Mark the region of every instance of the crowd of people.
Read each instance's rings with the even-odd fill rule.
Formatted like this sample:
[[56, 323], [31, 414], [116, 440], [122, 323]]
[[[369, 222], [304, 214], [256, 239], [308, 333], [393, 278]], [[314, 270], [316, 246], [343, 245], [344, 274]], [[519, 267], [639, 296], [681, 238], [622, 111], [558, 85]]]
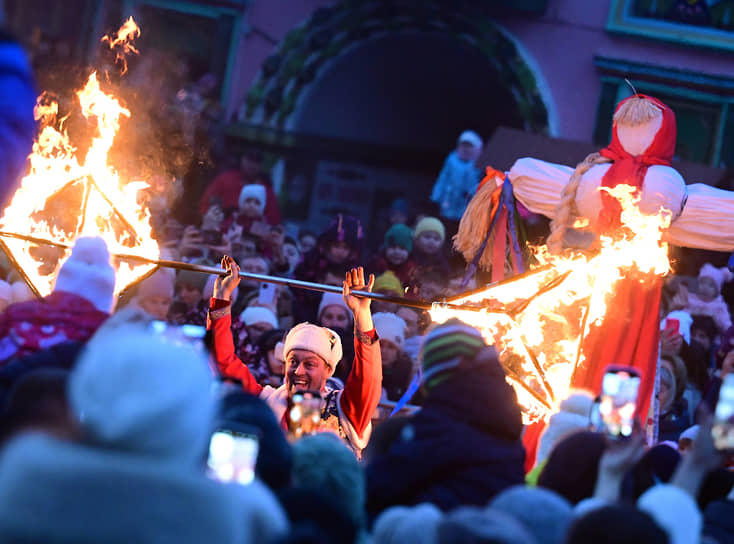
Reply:
[[[453, 175], [471, 180], [454, 162], [474, 160], [465, 133], [437, 181], [437, 215], [406, 214], [406, 201], [396, 202], [379, 248], [366, 248], [366, 231], [357, 219], [340, 213], [323, 232], [296, 230], [283, 218], [257, 152], [244, 153], [238, 167], [214, 178], [199, 201], [200, 223], [186, 226], [167, 218], [155, 224], [164, 257], [222, 267], [226, 275], [210, 276], [190, 271], [155, 270], [119, 297], [114, 296], [115, 272], [103, 240], [82, 237], [59, 269], [53, 293], [37, 301], [8, 266], [0, 288], [0, 400], [3, 411], [0, 439], [1, 540], [11, 542], [342, 542], [663, 543], [734, 542], [734, 480], [726, 453], [714, 449], [710, 423], [724, 378], [734, 370], [734, 330], [722, 287], [734, 276], [707, 263], [696, 278], [669, 278], [661, 325], [659, 442], [646, 445], [641, 432], [617, 441], [591, 427], [593, 392], [577, 391], [559, 404], [537, 443], [527, 442], [519, 403], [495, 351], [475, 328], [455, 319], [434, 327], [425, 311], [350, 294], [356, 289], [410, 299], [434, 301], [477, 285], [464, 281], [465, 262], [451, 253], [450, 239], [456, 216], [445, 216], [441, 188]], [[341, 287], [341, 293], [318, 293], [239, 278], [239, 271], [313, 281]], [[236, 448], [250, 440], [257, 442], [249, 478], [239, 478], [248, 457]], [[464, 200], [475, 190], [467, 181]]]
[[[446, 161], [432, 193], [435, 213], [411, 212], [410, 201], [393, 202], [388, 224], [369, 227], [384, 234], [378, 247], [368, 247], [365, 226], [351, 216], [338, 213], [322, 232], [296, 228], [283, 217], [258, 150], [244, 152], [236, 166], [209, 180], [198, 203], [187, 202], [189, 214], [170, 215], [172, 195], [162, 180], [152, 179], [148, 204], [162, 257], [223, 268], [216, 277], [190, 271], [153, 270], [119, 297], [115, 295], [115, 269], [105, 242], [98, 238], [80, 238], [57, 272], [52, 294], [36, 299], [10, 263], [3, 264], [0, 295], [0, 542], [50, 542], [395, 543], [513, 543], [533, 544], [734, 542], [734, 480], [729, 452], [715, 449], [711, 420], [726, 378], [734, 369], [734, 329], [722, 288], [733, 278], [727, 269], [706, 265], [693, 277], [670, 277], [662, 315], [658, 441], [646, 444], [639, 429], [626, 439], [614, 439], [591, 425], [595, 391], [575, 391], [558, 405], [537, 441], [529, 440], [520, 405], [496, 353], [477, 330], [455, 318], [434, 327], [425, 311], [355, 296], [353, 290], [433, 302], [476, 286], [477, 279], [465, 277], [465, 261], [451, 252], [451, 236], [480, 179], [475, 164], [483, 143], [477, 134], [466, 131]], [[206, 98], [217, 84], [207, 76], [176, 91], [182, 149], [198, 149], [205, 131], [192, 126], [209, 117]], [[336, 285], [342, 292], [322, 294], [239, 278], [239, 271]], [[11, 109], [0, 116], [6, 140], [28, 148], [32, 134], [30, 114], [16, 120]], [[5, 72], [28, 83], [29, 75], [16, 69], [22, 52], [0, 51]], [[6, 146], [2, 191], [20, 168], [19, 152]]]

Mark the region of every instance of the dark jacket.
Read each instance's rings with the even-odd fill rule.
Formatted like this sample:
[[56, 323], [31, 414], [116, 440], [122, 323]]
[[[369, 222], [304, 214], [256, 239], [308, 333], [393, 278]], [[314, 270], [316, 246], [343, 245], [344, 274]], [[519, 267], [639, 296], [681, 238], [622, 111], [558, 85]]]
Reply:
[[707, 506], [704, 512], [703, 521], [704, 525], [703, 530], [703, 534], [714, 539], [720, 543], [734, 543], [734, 501], [726, 500], [713, 502]]
[[461, 505], [486, 505], [492, 497], [507, 487], [524, 483], [524, 450], [521, 443], [522, 421], [520, 409], [514, 391], [506, 382], [504, 372], [498, 362], [494, 361], [479, 368], [456, 369], [456, 373], [429, 391], [422, 410], [411, 418], [399, 438], [386, 453], [376, 456], [367, 467], [368, 497], [368, 512], [372, 518], [386, 508], [395, 505], [412, 505], [428, 501], [445, 511]]

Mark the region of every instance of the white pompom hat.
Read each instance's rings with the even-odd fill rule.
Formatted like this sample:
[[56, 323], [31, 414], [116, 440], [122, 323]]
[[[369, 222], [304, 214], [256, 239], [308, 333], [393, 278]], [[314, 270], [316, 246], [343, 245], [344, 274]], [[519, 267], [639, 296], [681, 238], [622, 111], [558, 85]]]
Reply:
[[319, 326], [309, 323], [300, 323], [291, 329], [285, 339], [284, 352], [284, 356], [286, 360], [290, 352], [295, 349], [299, 349], [309, 351], [315, 354], [325, 361], [326, 363], [333, 371], [342, 357], [342, 347], [340, 337], [332, 330], [328, 328]]
[[76, 240], [70, 256], [60, 267], [53, 290], [73, 293], [87, 299], [99, 310], [110, 314], [114, 308], [115, 300], [114, 294], [115, 288], [115, 271], [110, 261], [110, 255], [105, 241], [99, 237], [83, 237]]
[[241, 208], [247, 198], [255, 198], [259, 203], [259, 211], [261, 215], [264, 213], [267, 197], [266, 189], [264, 185], [256, 184], [250, 184], [244, 186], [241, 191], [239, 198], [239, 207]]

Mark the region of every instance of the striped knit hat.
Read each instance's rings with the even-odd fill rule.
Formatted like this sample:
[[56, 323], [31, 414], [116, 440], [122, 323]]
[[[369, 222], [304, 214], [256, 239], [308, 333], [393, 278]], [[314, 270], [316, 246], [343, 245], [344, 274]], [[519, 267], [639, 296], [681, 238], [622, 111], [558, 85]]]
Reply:
[[453, 370], [458, 368], [463, 358], [473, 358], [481, 349], [485, 348], [486, 344], [478, 330], [453, 317], [443, 324], [434, 327], [426, 336], [421, 349], [420, 358], [422, 362], [422, 384], [427, 389], [431, 389], [450, 376]]

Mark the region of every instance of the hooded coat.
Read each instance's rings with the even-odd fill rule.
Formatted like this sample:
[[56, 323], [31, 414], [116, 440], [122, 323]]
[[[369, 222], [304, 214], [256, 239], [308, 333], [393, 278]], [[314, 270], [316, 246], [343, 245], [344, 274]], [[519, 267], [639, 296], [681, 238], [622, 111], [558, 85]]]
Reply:
[[423, 409], [410, 419], [398, 440], [385, 453], [374, 458], [367, 468], [368, 496], [368, 512], [372, 518], [388, 507], [396, 505], [416, 505], [426, 501], [446, 511], [461, 505], [486, 505], [494, 496], [505, 488], [523, 483], [525, 453], [521, 442], [522, 418], [514, 391], [505, 380], [505, 375], [498, 361], [494, 360], [478, 365], [468, 363], [427, 393]]

